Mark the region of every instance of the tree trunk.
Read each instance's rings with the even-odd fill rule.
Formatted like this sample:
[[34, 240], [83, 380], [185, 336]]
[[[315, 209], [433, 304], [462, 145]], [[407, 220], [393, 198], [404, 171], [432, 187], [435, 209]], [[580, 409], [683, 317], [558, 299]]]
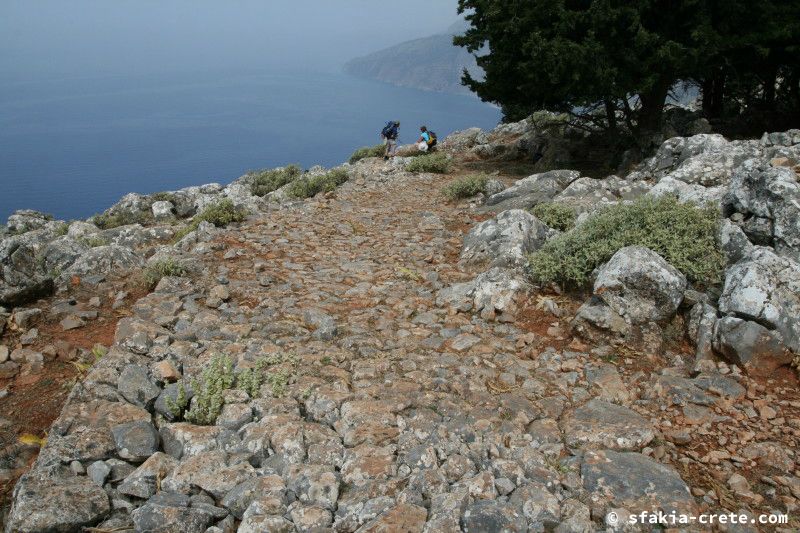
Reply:
[[640, 135], [645, 135], [659, 132], [664, 105], [671, 85], [670, 81], [666, 80], [660, 80], [650, 91], [640, 94], [641, 106], [638, 123], [638, 127]]
[[725, 75], [723, 69], [716, 69], [702, 84], [702, 101], [703, 111], [706, 117], [710, 120], [721, 118], [724, 108]]
[[617, 110], [616, 106], [611, 99], [605, 99], [604, 104], [610, 131], [616, 134], [618, 127], [616, 114]]
[[777, 69], [771, 69], [769, 73], [764, 78], [764, 84], [763, 103], [766, 110], [771, 111], [775, 111], [776, 93], [775, 87], [777, 79]]

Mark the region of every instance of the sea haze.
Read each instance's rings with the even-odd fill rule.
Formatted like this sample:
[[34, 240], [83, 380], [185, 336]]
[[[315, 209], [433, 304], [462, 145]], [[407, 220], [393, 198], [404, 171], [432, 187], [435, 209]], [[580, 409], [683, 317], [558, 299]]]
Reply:
[[356, 147], [378, 142], [378, 132], [388, 119], [401, 120], [401, 142], [415, 141], [418, 125], [425, 124], [441, 135], [473, 125], [490, 129], [499, 119], [499, 111], [470, 96], [454, 96], [396, 87], [343, 75], [341, 66], [348, 60], [403, 41], [440, 33], [457, 19], [456, 0], [407, 0], [400, 9], [396, 3], [380, 0], [266, 2], [262, 0], [223, 2], [216, 0], [71, 0], [2, 0], [0, 8], [0, 224], [14, 209], [38, 209], [65, 219], [87, 217], [108, 207], [129, 191], [148, 193], [215, 181], [228, 183], [248, 170], [294, 163], [331, 166], [344, 162]]
[[127, 192], [148, 193], [216, 181], [227, 183], [251, 169], [291, 164], [332, 166], [344, 162], [356, 147], [379, 142], [378, 132], [389, 119], [401, 120], [400, 142], [414, 142], [419, 124], [426, 124], [440, 135], [471, 126], [494, 127], [500, 112], [474, 98], [401, 88], [334, 73], [284, 71], [199, 73], [192, 75], [64, 79], [0, 86], [0, 218], [4, 219], [16, 209], [29, 208], [51, 213], [60, 218], [85, 218], [110, 206]]

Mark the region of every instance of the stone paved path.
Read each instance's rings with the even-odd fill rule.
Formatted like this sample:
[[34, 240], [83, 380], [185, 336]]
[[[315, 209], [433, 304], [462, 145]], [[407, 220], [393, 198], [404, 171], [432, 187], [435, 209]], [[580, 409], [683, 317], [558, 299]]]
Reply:
[[[207, 273], [201, 280], [165, 279], [118, 328], [115, 345], [72, 396], [34, 470], [22, 480], [11, 519], [35, 531], [55, 505], [66, 504], [74, 511], [61, 521], [71, 526], [100, 522], [103, 528], [132, 526], [141, 531], [431, 531], [604, 531], [603, 516], [612, 509], [623, 515], [652, 508], [696, 514], [701, 508], [760, 508], [784, 496], [786, 489], [765, 498], [744, 477], [734, 488], [726, 478], [715, 482], [716, 492], [690, 490], [686, 482], [699, 465], [783, 461], [788, 472], [796, 467], [794, 453], [783, 444], [752, 449], [742, 458], [727, 449], [748, 450], [740, 434], [752, 426], [762, 433], [781, 429], [766, 416], [739, 416], [748, 392], [741, 378], [717, 373], [693, 378], [674, 372], [653, 372], [666, 361], [634, 361], [635, 354], [611, 347], [568, 344], [567, 321], [537, 310], [515, 324], [496, 322], [436, 306], [436, 291], [479, 274], [459, 269], [457, 262], [464, 233], [478, 218], [441, 200], [439, 189], [453, 178], [383, 171], [383, 164], [362, 164], [357, 176], [330, 197], [264, 213], [196, 248]], [[164, 397], [175, 392], [175, 376], [198, 376], [214, 354], [227, 354], [239, 369], [255, 366], [260, 357], [271, 356], [273, 381], [262, 386], [258, 399], [239, 391], [226, 391], [226, 404], [215, 426], [196, 426], [172, 419]], [[786, 403], [777, 408], [792, 422], [797, 405]], [[722, 426], [729, 428], [730, 440], [713, 442]], [[547, 338], [534, 332], [543, 322], [553, 335]], [[677, 449], [691, 441], [694, 459]], [[59, 495], [65, 485], [74, 489], [70, 501]], [[695, 438], [686, 428], [689, 417], [700, 436]], [[720, 502], [736, 490], [738, 501]]]

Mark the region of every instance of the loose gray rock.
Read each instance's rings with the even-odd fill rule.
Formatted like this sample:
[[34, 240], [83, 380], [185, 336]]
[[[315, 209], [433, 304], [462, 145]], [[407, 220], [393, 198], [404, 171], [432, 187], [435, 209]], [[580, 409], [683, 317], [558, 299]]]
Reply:
[[769, 248], [755, 247], [748, 255], [726, 272], [725, 284], [719, 302], [720, 312], [744, 319], [755, 321], [779, 334], [784, 344], [795, 352], [800, 351], [800, 321], [796, 320], [800, 313], [800, 265], [788, 258], [779, 256]]
[[592, 451], [585, 453], [581, 468], [581, 475], [583, 486], [596, 502], [603, 502], [614, 507], [623, 508], [631, 512], [651, 511], [658, 509], [671, 513], [693, 515], [696, 511], [696, 504], [687, 486], [674, 469], [635, 452]]
[[168, 498], [171, 495], [159, 493], [142, 506], [134, 510], [132, 515], [136, 531], [152, 533], [204, 533], [214, 520], [214, 516], [206, 510], [201, 508], [188, 507], [188, 498], [183, 499], [178, 497]]
[[6, 523], [6, 532], [45, 532], [68, 533], [81, 530], [83, 526], [100, 522], [111, 510], [109, 498], [105, 491], [86, 476], [63, 475], [59, 474], [52, 476], [40, 471], [32, 471], [20, 478], [14, 492], [15, 497]]
[[152, 406], [153, 402], [159, 395], [161, 390], [157, 385], [150, 381], [147, 370], [139, 365], [126, 365], [119, 377], [117, 384], [118, 389], [121, 395], [131, 403], [138, 406], [148, 408]]
[[580, 177], [580, 173], [572, 170], [554, 170], [546, 173], [532, 175], [519, 181], [512, 186], [487, 198], [486, 206], [498, 212], [510, 209], [528, 209], [538, 204], [549, 201], [562, 191], [571, 183]]
[[655, 438], [655, 429], [649, 421], [631, 409], [601, 400], [595, 399], [569, 413], [562, 423], [562, 429], [568, 446], [577, 448], [598, 449], [604, 448], [621, 451], [640, 450]]
[[683, 293], [687, 284], [685, 276], [650, 249], [638, 246], [628, 246], [617, 251], [608, 262], [600, 268], [594, 286], [594, 293], [618, 314], [633, 324], [638, 324], [669, 319], [674, 315], [683, 298]]
[[112, 432], [116, 446], [118, 455], [124, 459], [135, 462], [142, 462], [158, 451], [160, 439], [158, 432], [150, 422], [142, 421], [137, 421], [119, 425], [112, 427]]
[[713, 332], [713, 347], [728, 360], [756, 375], [770, 376], [777, 368], [790, 364], [793, 356], [785, 348], [779, 335], [756, 322], [749, 321], [734, 317], [724, 317], [716, 322]]
[[774, 245], [777, 254], [800, 262], [800, 184], [795, 173], [791, 169], [782, 167], [772, 167], [762, 160], [754, 159], [742, 164], [733, 174], [728, 194], [725, 199], [725, 206], [727, 210], [754, 216], [763, 219], [767, 223], [764, 229], [757, 232], [760, 240], [765, 241], [767, 236], [762, 234], [771, 232], [770, 238]]
[[523, 266], [525, 262], [525, 256], [541, 247], [547, 240], [549, 233], [549, 228], [528, 212], [518, 209], [511, 209], [501, 213], [494, 218], [483, 222], [475, 226], [465, 237], [460, 260], [467, 265], [487, 264], [491, 267], [504, 267]]
[[496, 501], [478, 500], [468, 506], [462, 517], [461, 525], [465, 533], [501, 532], [526, 532], [528, 527], [526, 519], [517, 507], [508, 503], [504, 504]]

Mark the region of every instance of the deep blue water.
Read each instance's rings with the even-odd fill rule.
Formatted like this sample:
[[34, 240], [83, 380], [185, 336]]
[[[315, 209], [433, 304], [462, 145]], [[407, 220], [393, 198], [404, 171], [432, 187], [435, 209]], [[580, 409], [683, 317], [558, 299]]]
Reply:
[[499, 121], [500, 111], [473, 98], [404, 89], [338, 74], [305, 72], [243, 72], [239, 71], [167, 76], [58, 79], [30, 82], [0, 82], [0, 223], [17, 208], [37, 209], [64, 219], [88, 217], [109, 207], [128, 191], [147, 193], [212, 182], [227, 183], [251, 169], [273, 167], [291, 163], [332, 166], [345, 161], [356, 147], [378, 143], [378, 131], [390, 118], [402, 121], [400, 142], [416, 141], [418, 126], [425, 123], [442, 137], [450, 132], [472, 126], [491, 128]]

